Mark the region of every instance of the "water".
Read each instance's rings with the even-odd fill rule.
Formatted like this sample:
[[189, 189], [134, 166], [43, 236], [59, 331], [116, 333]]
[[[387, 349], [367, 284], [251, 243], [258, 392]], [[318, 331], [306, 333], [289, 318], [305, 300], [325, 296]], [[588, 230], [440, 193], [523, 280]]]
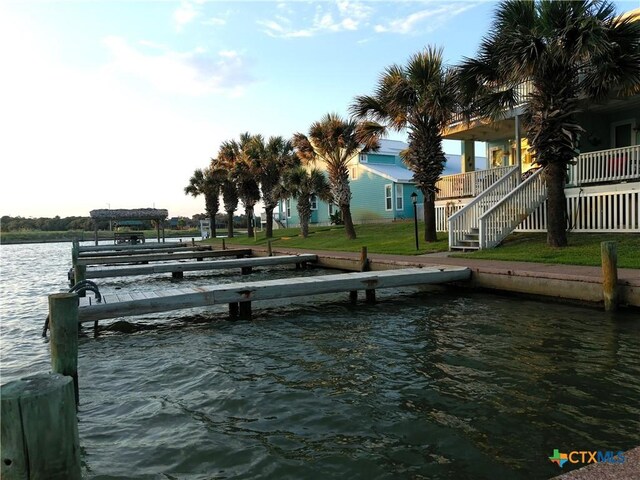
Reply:
[[[135, 318], [135, 323], [158, 327], [133, 334], [104, 333], [95, 340], [90, 334], [81, 338], [79, 356], [80, 394], [79, 427], [85, 478], [206, 479], [212, 478], [479, 479], [545, 479], [563, 472], [547, 459], [554, 450], [624, 450], [640, 445], [640, 323], [630, 312], [609, 316], [595, 310], [481, 294], [433, 293], [404, 289], [378, 293], [379, 304], [350, 306], [345, 295], [256, 304], [254, 322], [227, 322], [224, 308], [191, 310]], [[0, 294], [2, 313], [2, 384], [26, 374], [49, 370], [48, 344], [39, 335], [46, 312], [46, 295], [63, 289], [70, 260], [70, 243], [3, 246]], [[143, 289], [171, 284], [168, 277], [133, 277], [99, 281], [103, 293], [116, 288]], [[208, 284], [239, 279], [233, 272], [206, 276], [186, 274], [182, 284]], [[291, 268], [253, 274], [252, 279], [293, 274]], [[313, 270], [303, 274], [324, 274]]]

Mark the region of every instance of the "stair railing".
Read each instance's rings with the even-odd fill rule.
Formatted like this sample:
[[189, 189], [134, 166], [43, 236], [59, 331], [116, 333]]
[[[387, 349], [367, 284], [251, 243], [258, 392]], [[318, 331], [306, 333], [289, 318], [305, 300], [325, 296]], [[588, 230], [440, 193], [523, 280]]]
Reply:
[[519, 225], [546, 199], [547, 193], [545, 178], [543, 173], [546, 169], [540, 169], [507, 194], [493, 206], [479, 216], [479, 249], [495, 247]]
[[519, 164], [511, 167], [510, 171], [498, 180], [468, 204], [460, 210], [452, 215], [448, 220], [449, 249], [451, 249], [464, 239], [464, 235], [470, 232], [472, 228], [478, 228], [478, 223], [480, 216], [494, 205], [517, 186], [520, 180], [520, 169]]

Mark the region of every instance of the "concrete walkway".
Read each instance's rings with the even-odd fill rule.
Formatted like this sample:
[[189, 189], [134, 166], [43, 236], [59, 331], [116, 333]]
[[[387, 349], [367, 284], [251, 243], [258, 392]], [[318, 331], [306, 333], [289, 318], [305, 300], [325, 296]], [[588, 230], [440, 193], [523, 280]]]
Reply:
[[[415, 256], [407, 255], [372, 254], [368, 255], [372, 270], [379, 270], [412, 266], [443, 265], [465, 266], [473, 270], [471, 283], [473, 287], [492, 289], [534, 295], [546, 296], [595, 303], [602, 303], [602, 271], [600, 267], [549, 264], [509, 261], [485, 260], [449, 257], [442, 253]], [[360, 253], [350, 252], [322, 251], [275, 247], [273, 251], [274, 255], [308, 253], [318, 254], [320, 264], [328, 267], [352, 269], [359, 264]], [[640, 307], [640, 269], [618, 269], [618, 285], [621, 305]], [[256, 246], [251, 249], [258, 255], [266, 255], [266, 248]]]

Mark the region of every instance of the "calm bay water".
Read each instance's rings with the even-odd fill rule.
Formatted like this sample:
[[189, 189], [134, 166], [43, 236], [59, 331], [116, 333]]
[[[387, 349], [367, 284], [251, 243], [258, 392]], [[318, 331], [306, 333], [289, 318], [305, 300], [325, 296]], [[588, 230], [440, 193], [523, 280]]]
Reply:
[[[629, 312], [610, 316], [596, 310], [466, 292], [432, 293], [403, 289], [378, 293], [379, 304], [349, 306], [344, 295], [327, 295], [313, 299], [256, 304], [253, 322], [227, 322], [224, 308], [188, 310], [134, 318], [135, 324], [157, 327], [130, 334], [106, 332], [94, 339], [89, 330], [80, 342], [80, 392], [79, 427], [85, 478], [206, 479], [210, 478], [375, 479], [420, 478], [453, 479], [543, 479], [562, 472], [546, 458], [557, 450], [624, 450], [640, 445], [640, 320]], [[49, 370], [48, 343], [39, 335], [47, 312], [47, 294], [66, 289], [66, 272], [70, 265], [70, 243], [1, 246], [1, 383], [29, 374]], [[143, 290], [171, 284], [166, 276], [99, 280], [102, 293], [118, 288]], [[182, 285], [221, 283], [240, 279], [234, 271], [207, 275], [185, 275]], [[316, 275], [326, 273], [318, 270], [295, 272], [286, 268], [255, 273], [251, 279], [297, 274]]]

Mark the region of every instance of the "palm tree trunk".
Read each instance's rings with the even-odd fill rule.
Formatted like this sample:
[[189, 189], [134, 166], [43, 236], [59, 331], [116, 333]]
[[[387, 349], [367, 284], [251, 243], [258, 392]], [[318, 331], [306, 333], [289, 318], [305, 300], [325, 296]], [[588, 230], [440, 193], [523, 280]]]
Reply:
[[425, 224], [424, 235], [424, 240], [427, 242], [436, 242], [437, 240], [436, 222], [435, 201], [435, 197], [432, 192], [429, 191], [423, 192], [424, 196], [424, 200], [423, 204], [424, 208], [424, 220]]
[[547, 223], [547, 241], [549, 246], [556, 247], [564, 247], [568, 245], [566, 230], [566, 198], [564, 189], [565, 183], [565, 169], [562, 164], [554, 163], [550, 163], [546, 168], [545, 172], [548, 196], [547, 201], [548, 216]]
[[234, 211], [227, 211], [227, 224], [228, 238], [233, 238], [234, 236]]
[[301, 235], [304, 238], [308, 238], [309, 232], [309, 223], [311, 215], [311, 210], [310, 195], [300, 195], [298, 198], [297, 210], [300, 221]]
[[356, 239], [356, 233], [353, 222], [350, 209], [350, 205], [349, 204], [345, 205], [340, 205], [341, 213], [345, 228], [345, 232], [348, 239], [352, 240]]
[[266, 223], [266, 238], [269, 239], [273, 237], [273, 213], [274, 207], [265, 207]]
[[216, 222], [215, 215], [209, 217], [210, 222], [210, 226], [211, 238], [216, 238], [217, 234], [216, 227]]
[[254, 231], [253, 220], [254, 210], [253, 206], [250, 206], [245, 208], [245, 213], [247, 220], [247, 231], [248, 237], [253, 237], [254, 235]]

